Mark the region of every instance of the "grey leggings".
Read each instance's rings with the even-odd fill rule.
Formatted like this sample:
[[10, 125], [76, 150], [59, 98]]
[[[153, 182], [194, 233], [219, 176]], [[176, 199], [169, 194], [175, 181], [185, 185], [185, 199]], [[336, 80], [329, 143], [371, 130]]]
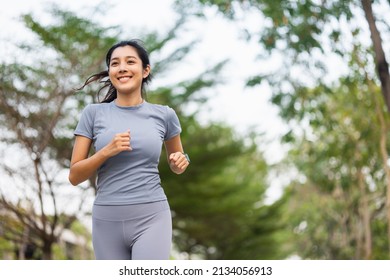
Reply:
[[115, 260], [121, 259], [148, 260], [160, 260], [169, 259], [172, 236], [172, 220], [169, 205], [167, 201], [160, 201], [156, 202], [132, 205], [114, 206], [108, 206], [94, 205], [92, 216], [92, 229], [93, 245], [96, 259]]

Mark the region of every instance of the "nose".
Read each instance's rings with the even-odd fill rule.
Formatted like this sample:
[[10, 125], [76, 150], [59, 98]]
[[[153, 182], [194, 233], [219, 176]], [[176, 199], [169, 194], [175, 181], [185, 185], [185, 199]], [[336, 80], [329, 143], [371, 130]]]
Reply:
[[126, 66], [126, 64], [124, 63], [120, 63], [119, 66], [119, 72], [126, 72], [127, 71]]

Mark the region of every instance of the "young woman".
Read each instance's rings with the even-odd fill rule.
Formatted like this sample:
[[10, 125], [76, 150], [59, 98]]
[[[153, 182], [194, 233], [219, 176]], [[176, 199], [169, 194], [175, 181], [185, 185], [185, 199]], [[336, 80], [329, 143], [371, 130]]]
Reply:
[[[167, 152], [169, 166], [174, 173], [182, 174], [189, 165], [189, 157], [184, 153], [180, 137], [181, 129], [180, 122], [174, 110], [167, 106], [152, 104], [144, 100], [144, 86], [151, 79], [148, 53], [136, 39], [117, 43], [108, 50], [106, 57], [107, 70], [91, 76], [80, 89], [95, 81], [101, 81], [106, 78], [104, 85], [100, 90], [108, 88], [108, 92], [101, 103], [88, 105], [84, 109], [75, 131], [75, 141], [71, 161], [69, 180], [73, 185], [77, 185], [88, 179], [97, 171], [97, 195], [94, 202], [92, 214], [93, 222], [92, 226], [93, 244], [96, 259], [169, 259], [172, 235], [172, 225], [170, 209], [160, 181], [158, 166], [163, 142]], [[96, 152], [88, 157], [92, 143]]]

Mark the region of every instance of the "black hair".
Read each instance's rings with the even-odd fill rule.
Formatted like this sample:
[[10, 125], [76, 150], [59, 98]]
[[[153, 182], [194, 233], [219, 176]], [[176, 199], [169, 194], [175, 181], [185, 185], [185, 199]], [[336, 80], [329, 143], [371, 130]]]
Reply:
[[[112, 84], [109, 78], [105, 80], [109, 75], [108, 70], [112, 54], [116, 48], [120, 47], [129, 46], [133, 47], [136, 51], [142, 62], [143, 69], [150, 65], [149, 56], [148, 52], [143, 45], [142, 41], [136, 39], [121, 41], [112, 46], [107, 52], [105, 60], [107, 68], [107, 70], [91, 75], [85, 82], [82, 87], [78, 88], [78, 91], [82, 89], [87, 85], [95, 81], [98, 81], [104, 85], [98, 90], [98, 96], [103, 89], [109, 88], [104, 98], [100, 103], [109, 103], [117, 98], [117, 90]], [[152, 77], [150, 72], [149, 75], [142, 80], [141, 91], [142, 98], [145, 99], [146, 97], [145, 87], [144, 86], [150, 82]]]

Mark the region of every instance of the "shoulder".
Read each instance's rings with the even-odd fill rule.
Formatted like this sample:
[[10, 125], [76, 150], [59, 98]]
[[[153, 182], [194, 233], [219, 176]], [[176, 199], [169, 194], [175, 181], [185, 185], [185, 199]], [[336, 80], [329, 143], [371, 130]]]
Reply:
[[89, 104], [88, 106], [94, 108], [96, 110], [97, 110], [110, 107], [111, 105], [111, 103], [91, 103], [93, 104]]
[[170, 107], [166, 105], [150, 103], [148, 101], [146, 104], [149, 108], [149, 109], [154, 111], [164, 113], [162, 112], [166, 113]]
[[179, 119], [174, 109], [167, 105], [155, 104], [147, 103], [148, 108], [150, 108], [149, 111], [151, 112], [153, 111], [152, 116], [153, 114], [156, 119], [158, 119], [162, 122], [165, 127], [164, 137], [164, 141], [166, 141], [177, 135], [181, 133], [181, 127]]
[[168, 113], [175, 112], [174, 109], [167, 105], [159, 104], [155, 104], [147, 102], [147, 106], [152, 110], [166, 114]]
[[84, 112], [91, 114], [91, 113], [95, 114], [98, 111], [104, 110], [104, 109], [109, 107], [111, 105], [108, 103], [91, 103], [93, 104], [89, 104], [84, 108]]

